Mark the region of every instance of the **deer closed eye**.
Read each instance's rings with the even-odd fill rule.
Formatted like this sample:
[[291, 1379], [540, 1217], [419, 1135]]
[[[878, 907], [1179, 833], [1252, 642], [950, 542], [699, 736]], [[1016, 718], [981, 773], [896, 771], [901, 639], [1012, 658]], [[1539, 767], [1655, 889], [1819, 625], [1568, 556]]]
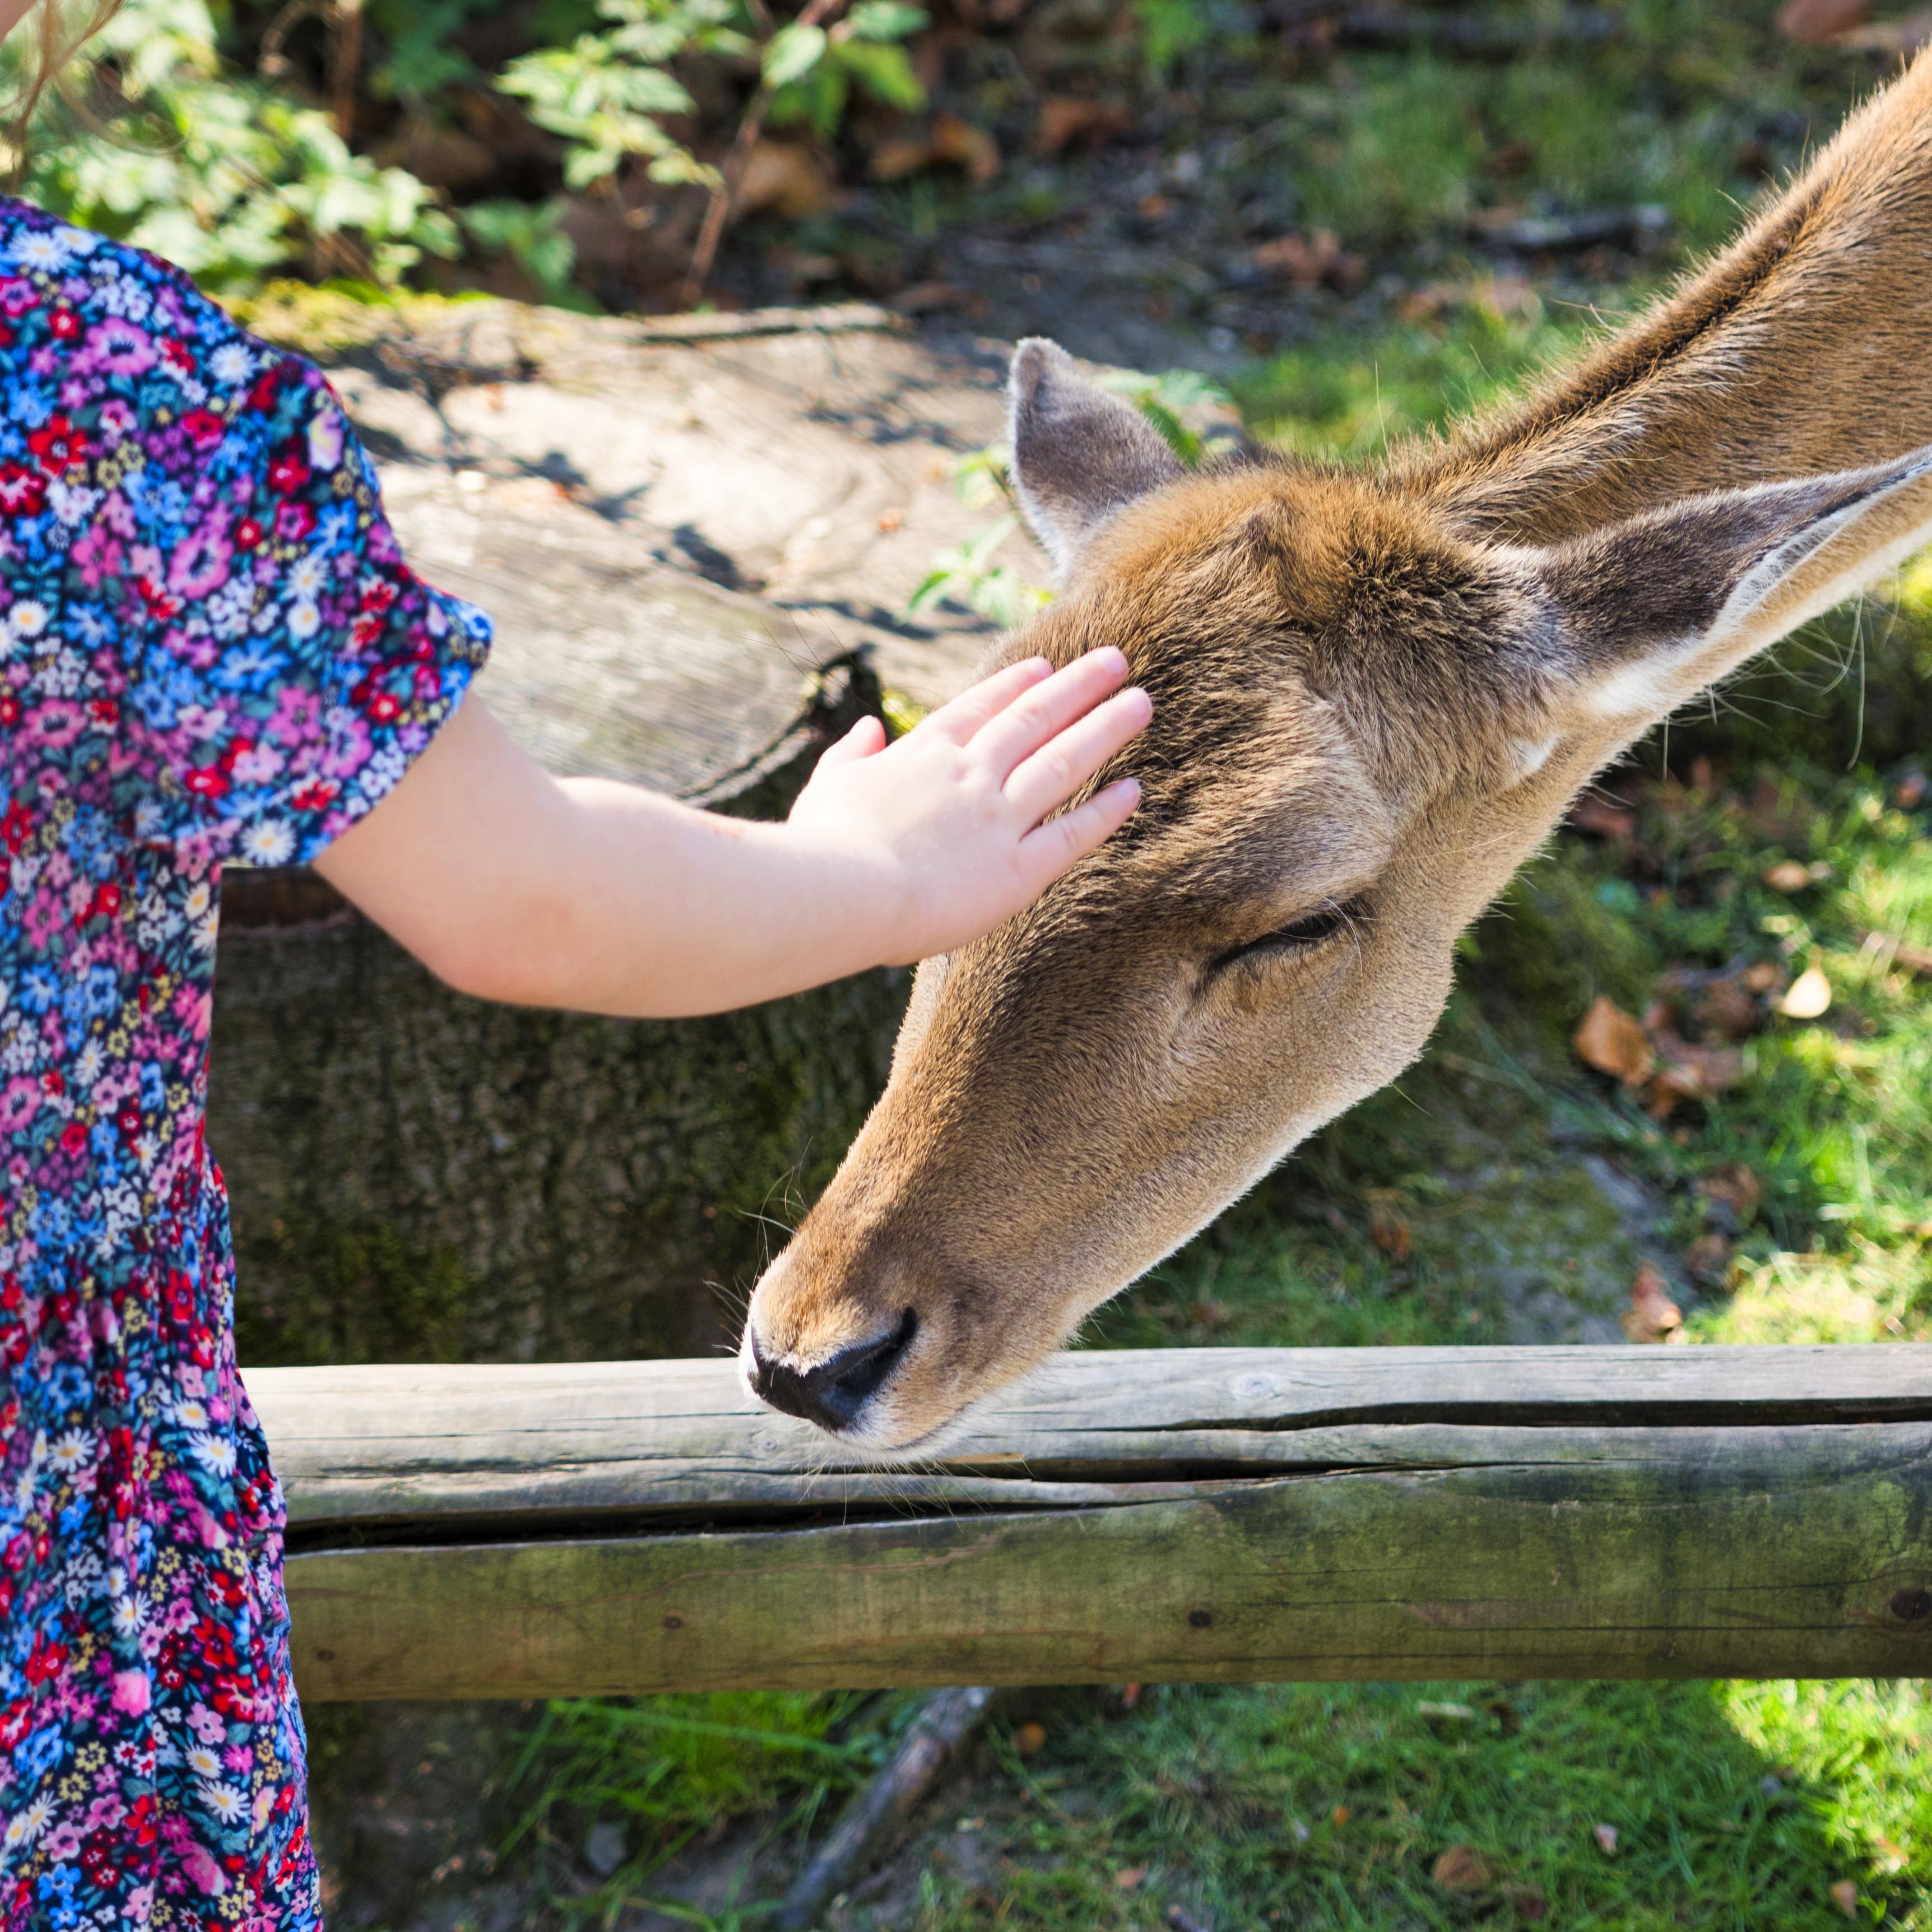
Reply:
[[1358, 928], [1368, 916], [1366, 902], [1360, 898], [1325, 904], [1280, 928], [1214, 956], [1208, 962], [1208, 972], [1211, 976], [1243, 961], [1311, 952], [1346, 931]]

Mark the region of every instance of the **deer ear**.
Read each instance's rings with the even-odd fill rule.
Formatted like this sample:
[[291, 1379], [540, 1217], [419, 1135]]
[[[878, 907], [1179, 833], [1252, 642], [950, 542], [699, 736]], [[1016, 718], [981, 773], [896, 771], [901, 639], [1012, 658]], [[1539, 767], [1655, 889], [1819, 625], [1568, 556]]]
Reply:
[[1182, 476], [1183, 466], [1143, 414], [1122, 398], [1100, 390], [1078, 374], [1070, 356], [1048, 340], [1030, 338], [1018, 345], [1009, 379], [1013, 474], [1021, 507], [1063, 580], [1071, 573], [1091, 536], [1132, 501]]
[[1932, 537], [1932, 446], [1881, 466], [1691, 498], [1534, 555], [1533, 573], [1555, 616], [1560, 641], [1552, 669], [1595, 718], [1660, 718], [1772, 644], [1883, 574]]

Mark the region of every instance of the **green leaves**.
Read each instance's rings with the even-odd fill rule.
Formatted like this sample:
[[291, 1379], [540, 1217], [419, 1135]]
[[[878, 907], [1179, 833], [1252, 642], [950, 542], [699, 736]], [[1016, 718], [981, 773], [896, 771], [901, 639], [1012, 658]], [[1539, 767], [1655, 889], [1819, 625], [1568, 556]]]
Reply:
[[828, 48], [829, 36], [822, 27], [794, 22], [778, 29], [765, 49], [762, 73], [766, 86], [776, 89], [804, 79], [818, 64]]
[[[37, 117], [25, 189], [32, 200], [63, 218], [164, 254], [217, 291], [243, 290], [304, 255], [315, 270], [393, 284], [424, 254], [454, 253], [455, 226], [415, 176], [351, 152], [323, 113], [224, 68], [214, 20], [203, 0], [130, 0], [94, 38], [89, 51], [115, 63], [122, 96], [134, 111], [126, 138], [107, 142], [50, 93]], [[0, 50], [0, 87], [16, 84], [25, 56], [13, 44]]]

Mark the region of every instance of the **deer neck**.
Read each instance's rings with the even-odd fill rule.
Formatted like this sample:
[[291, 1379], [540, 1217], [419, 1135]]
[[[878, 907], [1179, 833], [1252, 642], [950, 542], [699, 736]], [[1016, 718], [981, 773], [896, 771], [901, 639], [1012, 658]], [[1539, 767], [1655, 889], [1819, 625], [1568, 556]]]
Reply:
[[1924, 365], [1932, 344], [1932, 52], [1851, 118], [1827, 149], [1731, 244], [1654, 310], [1510, 412], [1396, 471], [1395, 483], [1442, 508], [1472, 535], [1499, 541], [1552, 542], [1698, 493], [1876, 464], [1932, 440], [1932, 384]]

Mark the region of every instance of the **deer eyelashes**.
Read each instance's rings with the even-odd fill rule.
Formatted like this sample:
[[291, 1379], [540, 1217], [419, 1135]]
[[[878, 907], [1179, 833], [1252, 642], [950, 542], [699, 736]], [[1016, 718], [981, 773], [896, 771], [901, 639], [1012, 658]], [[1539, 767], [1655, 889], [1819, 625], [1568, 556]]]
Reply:
[[1345, 902], [1330, 902], [1278, 928], [1214, 956], [1208, 963], [1207, 975], [1210, 979], [1242, 962], [1310, 953], [1347, 931], [1358, 931], [1370, 916], [1365, 895]]

